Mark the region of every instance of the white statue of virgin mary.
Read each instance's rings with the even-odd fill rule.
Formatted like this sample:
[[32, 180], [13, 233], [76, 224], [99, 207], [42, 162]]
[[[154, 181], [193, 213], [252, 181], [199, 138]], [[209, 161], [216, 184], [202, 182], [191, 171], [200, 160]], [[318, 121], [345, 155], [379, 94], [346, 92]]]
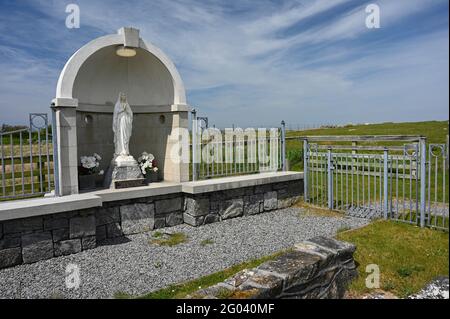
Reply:
[[114, 134], [115, 157], [129, 157], [129, 143], [132, 131], [132, 127], [133, 115], [131, 108], [127, 101], [126, 93], [121, 92], [115, 105], [113, 116], [113, 123], [112, 127]]

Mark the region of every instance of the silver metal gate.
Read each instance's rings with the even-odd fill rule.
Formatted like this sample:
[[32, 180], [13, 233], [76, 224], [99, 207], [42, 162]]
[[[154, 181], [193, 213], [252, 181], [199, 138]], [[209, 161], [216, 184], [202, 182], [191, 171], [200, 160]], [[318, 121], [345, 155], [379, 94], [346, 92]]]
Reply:
[[[448, 144], [430, 144], [427, 149], [425, 137], [412, 136], [320, 136], [315, 137], [307, 137], [304, 141], [305, 202], [342, 211], [353, 216], [367, 218], [383, 218], [446, 230], [450, 229], [448, 219], [449, 214], [448, 197]], [[380, 147], [379, 142], [386, 144]], [[367, 145], [357, 145], [363, 142]], [[351, 142], [351, 145], [343, 145]]]
[[50, 130], [47, 114], [43, 113], [33, 113], [29, 115], [29, 127], [10, 131], [4, 131], [0, 132], [0, 172], [1, 176], [0, 193], [0, 200], [31, 197], [42, 195], [54, 189], [53, 149], [52, 144], [52, 137]]

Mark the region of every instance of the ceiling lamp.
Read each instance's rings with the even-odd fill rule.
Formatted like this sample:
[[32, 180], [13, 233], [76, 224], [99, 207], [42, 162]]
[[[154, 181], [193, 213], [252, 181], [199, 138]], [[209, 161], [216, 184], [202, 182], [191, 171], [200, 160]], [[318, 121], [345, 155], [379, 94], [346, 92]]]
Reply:
[[134, 57], [136, 54], [136, 50], [133, 48], [127, 47], [122, 45], [117, 47], [116, 52], [117, 55], [123, 57]]

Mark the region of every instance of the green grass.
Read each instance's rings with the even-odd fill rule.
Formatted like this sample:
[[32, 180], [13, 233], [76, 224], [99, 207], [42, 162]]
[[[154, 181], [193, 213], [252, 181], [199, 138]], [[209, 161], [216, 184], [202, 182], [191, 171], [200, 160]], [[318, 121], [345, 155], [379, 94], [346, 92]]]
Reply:
[[[265, 262], [276, 258], [286, 251], [281, 251], [274, 254], [235, 265], [222, 271], [211, 274], [197, 279], [174, 285], [169, 286], [169, 287], [152, 292], [139, 297], [139, 299], [178, 299], [186, 297], [189, 294], [191, 294], [200, 289], [208, 287], [223, 281], [229, 277], [244, 269], [250, 269], [256, 267]], [[117, 292], [114, 296], [115, 298], [120, 299], [134, 298], [134, 297], [123, 292]]]
[[350, 285], [350, 293], [360, 296], [373, 290], [366, 287], [365, 280], [368, 275], [365, 271], [366, 266], [370, 264], [377, 264], [380, 269], [380, 288], [401, 297], [405, 297], [420, 290], [430, 281], [440, 275], [449, 276], [449, 233], [424, 228], [420, 228], [402, 223], [390, 221], [376, 221], [365, 227], [351, 231], [343, 232], [337, 235], [338, 239], [354, 243], [357, 247], [355, 254], [355, 260], [359, 265], [358, 269], [359, 277]]
[[287, 136], [304, 136], [339, 135], [414, 135], [418, 135], [427, 137], [427, 143], [445, 143], [446, 137], [449, 133], [449, 126], [448, 121], [425, 121], [423, 122], [407, 122], [397, 123], [389, 122], [376, 124], [362, 125], [355, 125], [343, 127], [318, 129], [299, 131], [288, 131]]
[[[335, 128], [329, 128], [298, 131], [287, 131], [287, 137], [298, 136], [312, 136], [335, 135], [418, 135], [427, 137], [427, 143], [446, 143], [446, 137], [449, 133], [449, 126], [448, 121], [428, 121], [424, 122], [415, 122], [393, 123], [392, 122], [366, 125], [357, 125]], [[301, 141], [288, 139], [286, 143], [287, 158], [289, 159], [291, 170], [299, 171], [303, 170], [303, 145]], [[361, 144], [359, 145], [393, 145], [396, 143], [381, 143]], [[327, 143], [329, 145], [344, 143]]]
[[201, 246], [205, 246], [209, 245], [214, 244], [214, 241], [211, 239], [204, 239], [206, 240], [202, 240], [200, 243]]
[[157, 232], [152, 236], [156, 239], [154, 239], [150, 240], [150, 243], [162, 246], [167, 246], [171, 247], [177, 245], [187, 242], [187, 236], [183, 233], [179, 232], [177, 233], [169, 234]]

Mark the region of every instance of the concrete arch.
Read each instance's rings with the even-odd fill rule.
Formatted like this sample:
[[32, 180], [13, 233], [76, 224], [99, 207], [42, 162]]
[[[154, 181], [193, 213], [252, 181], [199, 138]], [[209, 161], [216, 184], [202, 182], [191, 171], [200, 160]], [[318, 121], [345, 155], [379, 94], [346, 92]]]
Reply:
[[82, 47], [72, 55], [65, 65], [59, 77], [56, 92], [56, 101], [60, 100], [68, 101], [72, 100], [71, 104], [78, 107], [77, 101], [73, 101], [77, 98], [74, 94], [74, 88], [76, 83], [76, 79], [83, 66], [87, 61], [101, 50], [108, 47], [114, 47], [120, 45], [125, 45], [130, 46], [129, 43], [135, 41], [133, 47], [147, 52], [156, 58], [163, 65], [170, 75], [173, 87], [173, 98], [172, 105], [186, 105], [186, 99], [184, 86], [181, 78], [174, 64], [170, 59], [163, 51], [152, 44], [143, 40], [139, 36], [137, 31], [135, 35], [136, 39], [134, 39], [127, 33], [124, 27], [115, 34], [103, 36], [93, 40]]

